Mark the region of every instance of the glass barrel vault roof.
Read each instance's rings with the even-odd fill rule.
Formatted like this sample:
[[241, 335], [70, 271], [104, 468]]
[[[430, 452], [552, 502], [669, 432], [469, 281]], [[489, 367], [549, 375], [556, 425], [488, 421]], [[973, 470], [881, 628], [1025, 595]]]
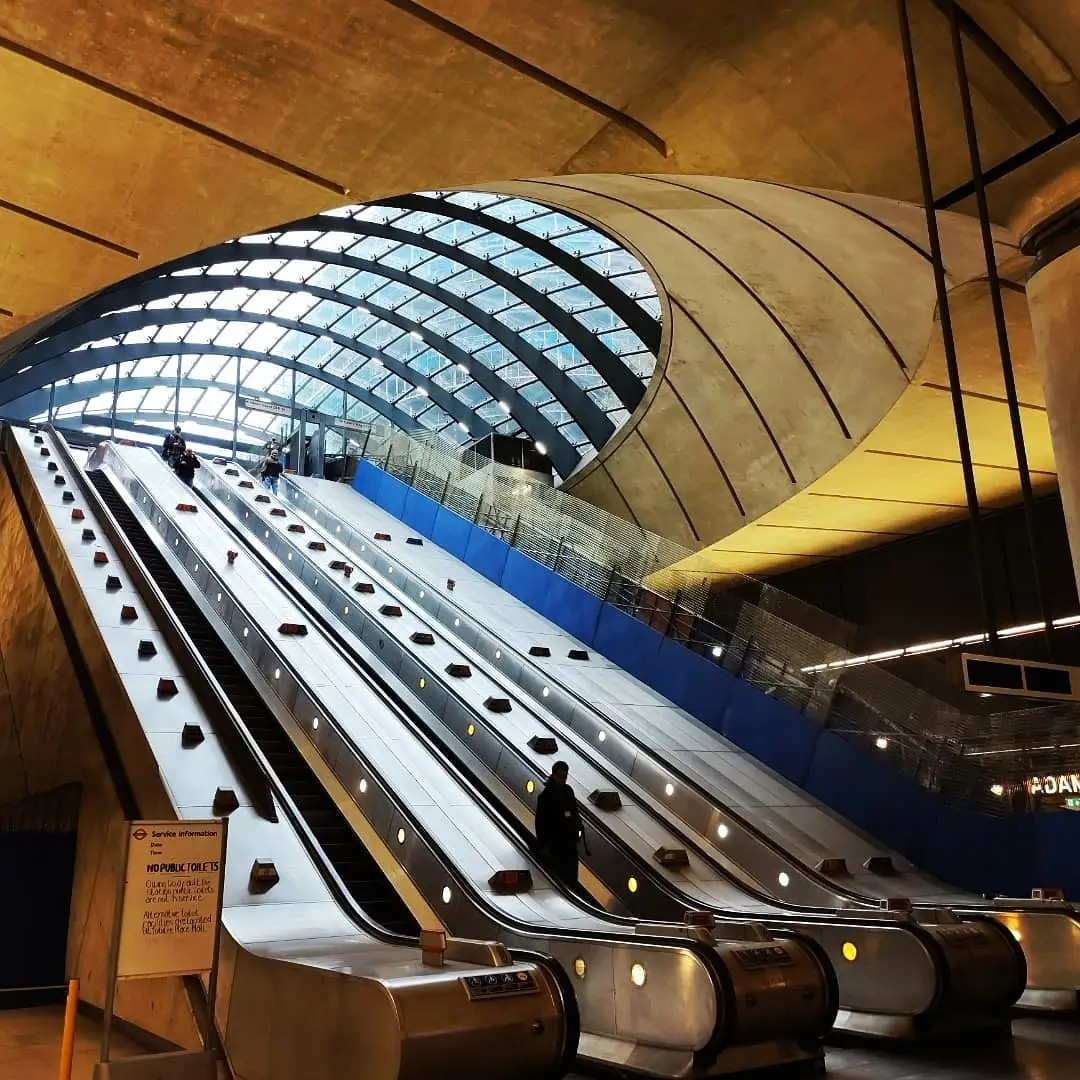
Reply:
[[[583, 220], [520, 198], [471, 191], [421, 193], [377, 203], [348, 206], [202, 251], [131, 279], [83, 303], [9, 360], [0, 376], [0, 391], [14, 370], [28, 387], [48, 387], [56, 423], [92, 425], [102, 417], [165, 428], [178, 416], [190, 432], [232, 436], [234, 422], [246, 438], [281, 431], [281, 408], [295, 405], [323, 414], [435, 434], [455, 445], [471, 443], [493, 431], [541, 443], [562, 478], [611, 437], [640, 400], [655, 368], [662, 309], [653, 280], [634, 254]], [[48, 411], [39, 394], [31, 419], [45, 419]], [[256, 397], [267, 407], [246, 407]]]

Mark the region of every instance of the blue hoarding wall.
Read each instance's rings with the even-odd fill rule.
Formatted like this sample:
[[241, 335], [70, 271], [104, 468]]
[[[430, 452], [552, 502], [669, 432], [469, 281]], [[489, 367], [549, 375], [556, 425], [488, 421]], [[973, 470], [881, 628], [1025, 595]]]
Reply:
[[361, 494], [461, 560], [512, 595], [606, 657], [882, 843], [946, 881], [975, 892], [1022, 896], [1035, 887], [1057, 887], [1080, 899], [1080, 812], [999, 817], [953, 808], [895, 771], [884, 756], [840, 737], [697, 654], [601, 600], [365, 460], [361, 461], [352, 485]]

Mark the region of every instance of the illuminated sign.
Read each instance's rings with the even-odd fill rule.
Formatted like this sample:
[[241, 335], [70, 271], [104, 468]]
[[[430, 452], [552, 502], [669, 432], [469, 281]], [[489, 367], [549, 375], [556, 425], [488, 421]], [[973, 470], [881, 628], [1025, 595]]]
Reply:
[[1057, 795], [1080, 795], [1080, 773], [1072, 773], [1029, 778], [1024, 785], [1031, 794]]

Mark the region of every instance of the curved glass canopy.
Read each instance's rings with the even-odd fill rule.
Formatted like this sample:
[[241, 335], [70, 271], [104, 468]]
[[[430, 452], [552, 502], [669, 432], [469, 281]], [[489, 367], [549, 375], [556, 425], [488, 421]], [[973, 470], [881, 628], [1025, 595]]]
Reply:
[[164, 429], [179, 421], [196, 440], [264, 442], [269, 433], [281, 434], [303, 409], [324, 418], [390, 424], [416, 434], [430, 433], [461, 446], [492, 433], [531, 439], [546, 453], [563, 479], [607, 441], [640, 401], [655, 367], [662, 307], [649, 274], [633, 254], [586, 222], [531, 201], [481, 192], [433, 192], [342, 208], [193, 254], [126, 281], [77, 305], [0, 368], [0, 407], [7, 416], [99, 430]]

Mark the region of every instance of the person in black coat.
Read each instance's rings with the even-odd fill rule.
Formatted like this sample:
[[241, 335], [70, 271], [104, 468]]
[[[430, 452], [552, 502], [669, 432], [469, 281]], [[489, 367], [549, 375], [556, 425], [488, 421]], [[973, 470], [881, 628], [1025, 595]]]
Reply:
[[185, 448], [176, 461], [174, 468], [177, 475], [187, 486], [192, 486], [196, 468], [201, 468], [201, 463], [193, 451]]
[[537, 800], [535, 819], [536, 847], [538, 858], [555, 875], [572, 888], [576, 888], [578, 880], [578, 842], [582, 835], [582, 823], [574, 792], [567, 782], [569, 768], [566, 762], [559, 761], [553, 766], [551, 775]]
[[283, 467], [279, 459], [279, 455], [277, 451], [272, 451], [262, 470], [261, 475], [264, 485], [276, 495], [278, 494], [278, 485], [279, 479], [283, 471]]
[[178, 424], [172, 432], [166, 434], [163, 444], [161, 455], [163, 459], [174, 465], [176, 459], [185, 447], [184, 441], [182, 435], [181, 428]]

